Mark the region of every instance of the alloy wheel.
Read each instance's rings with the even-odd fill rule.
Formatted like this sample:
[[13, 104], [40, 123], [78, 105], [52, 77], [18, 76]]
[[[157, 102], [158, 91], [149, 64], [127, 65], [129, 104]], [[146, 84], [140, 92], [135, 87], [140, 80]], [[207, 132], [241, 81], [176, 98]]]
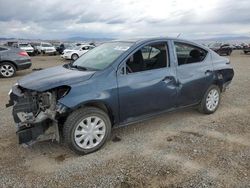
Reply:
[[73, 61], [74, 60], [78, 59], [78, 55], [74, 54], [72, 56]]
[[6, 64], [2, 64], [4, 65], [1, 65], [0, 69], [2, 76], [6, 77], [10, 77], [14, 75], [15, 71], [13, 67], [13, 66]]

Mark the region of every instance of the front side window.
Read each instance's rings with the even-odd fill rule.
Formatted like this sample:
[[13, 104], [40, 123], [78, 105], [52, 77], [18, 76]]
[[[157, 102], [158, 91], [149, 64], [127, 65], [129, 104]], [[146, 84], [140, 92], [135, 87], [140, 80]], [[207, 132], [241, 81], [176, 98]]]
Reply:
[[154, 44], [145, 46], [138, 50], [132, 55], [130, 56], [126, 62], [126, 71], [128, 74], [138, 72], [167, 67], [168, 63], [168, 54], [167, 47], [165, 43], [158, 43]]
[[29, 44], [19, 44], [19, 47], [31, 47], [31, 45]]
[[88, 46], [84, 46], [83, 48], [82, 46], [82, 50], [88, 50], [90, 48]]
[[207, 54], [207, 51], [196, 46], [184, 43], [176, 42], [174, 43], [179, 66], [182, 65], [196, 63], [198, 63], [204, 60]]

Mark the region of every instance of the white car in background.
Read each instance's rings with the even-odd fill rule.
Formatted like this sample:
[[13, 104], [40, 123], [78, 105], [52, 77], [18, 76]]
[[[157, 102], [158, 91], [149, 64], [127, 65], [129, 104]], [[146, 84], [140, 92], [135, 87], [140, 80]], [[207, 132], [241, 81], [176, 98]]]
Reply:
[[37, 49], [39, 53], [44, 54], [51, 54], [56, 55], [57, 52], [55, 47], [53, 46], [51, 45], [53, 44], [43, 42], [42, 41], [38, 47], [37, 45]]
[[76, 46], [71, 49], [65, 49], [62, 54], [61, 57], [65, 59], [70, 59], [75, 60], [77, 59], [82, 55], [88, 51], [94, 48], [95, 48], [95, 46], [86, 44], [87, 45], [84, 45]]
[[17, 47], [21, 49], [22, 50], [26, 51], [29, 55], [33, 55], [34, 53], [34, 49], [30, 44], [26, 43], [21, 43], [17, 44]]

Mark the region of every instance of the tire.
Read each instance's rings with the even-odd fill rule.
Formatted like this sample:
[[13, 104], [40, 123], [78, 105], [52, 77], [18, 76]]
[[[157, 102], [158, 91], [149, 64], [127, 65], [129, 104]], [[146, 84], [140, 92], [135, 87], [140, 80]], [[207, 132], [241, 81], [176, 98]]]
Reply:
[[211, 114], [215, 112], [218, 108], [220, 103], [221, 96], [221, 92], [219, 87], [215, 85], [213, 85], [209, 87], [209, 88], [206, 92], [199, 106], [198, 110], [202, 113], [207, 114]]
[[82, 155], [90, 153], [96, 151], [102, 147], [109, 138], [111, 133], [111, 123], [108, 115], [103, 111], [97, 108], [93, 107], [85, 107], [87, 108], [82, 108], [75, 111], [69, 115], [64, 125], [63, 130], [63, 138], [68, 147], [72, 150], [78, 154]]
[[76, 60], [79, 58], [78, 54], [74, 53], [73, 55], [72, 53], [71, 59], [75, 61]]
[[11, 63], [7, 62], [4, 62], [0, 63], [0, 76], [4, 78], [9, 78], [15, 76], [16, 72], [16, 67]]

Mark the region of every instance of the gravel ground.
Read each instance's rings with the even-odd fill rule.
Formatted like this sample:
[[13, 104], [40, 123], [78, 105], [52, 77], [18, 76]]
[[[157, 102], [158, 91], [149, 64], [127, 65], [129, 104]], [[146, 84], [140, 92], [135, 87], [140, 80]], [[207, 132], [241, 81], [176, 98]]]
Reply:
[[192, 108], [159, 116], [144, 122], [113, 130], [111, 139], [100, 151], [84, 156], [78, 156], [60, 144], [49, 142], [36, 143], [32, 147], [26, 148], [18, 145], [11, 113], [11, 108], [5, 109], [8, 98], [7, 94], [12, 84], [28, 73], [32, 72], [32, 68], [43, 68], [58, 65], [65, 63], [57, 56], [46, 56], [32, 57], [33, 65], [31, 69], [19, 72], [16, 77], [9, 79], [0, 79], [0, 86], [0, 187], [117, 187], [233, 187], [250, 187], [250, 78], [250, 55], [243, 55], [239, 51], [233, 53], [230, 58], [235, 70], [235, 76], [230, 88], [223, 96], [220, 107], [214, 115], [202, 115]]

